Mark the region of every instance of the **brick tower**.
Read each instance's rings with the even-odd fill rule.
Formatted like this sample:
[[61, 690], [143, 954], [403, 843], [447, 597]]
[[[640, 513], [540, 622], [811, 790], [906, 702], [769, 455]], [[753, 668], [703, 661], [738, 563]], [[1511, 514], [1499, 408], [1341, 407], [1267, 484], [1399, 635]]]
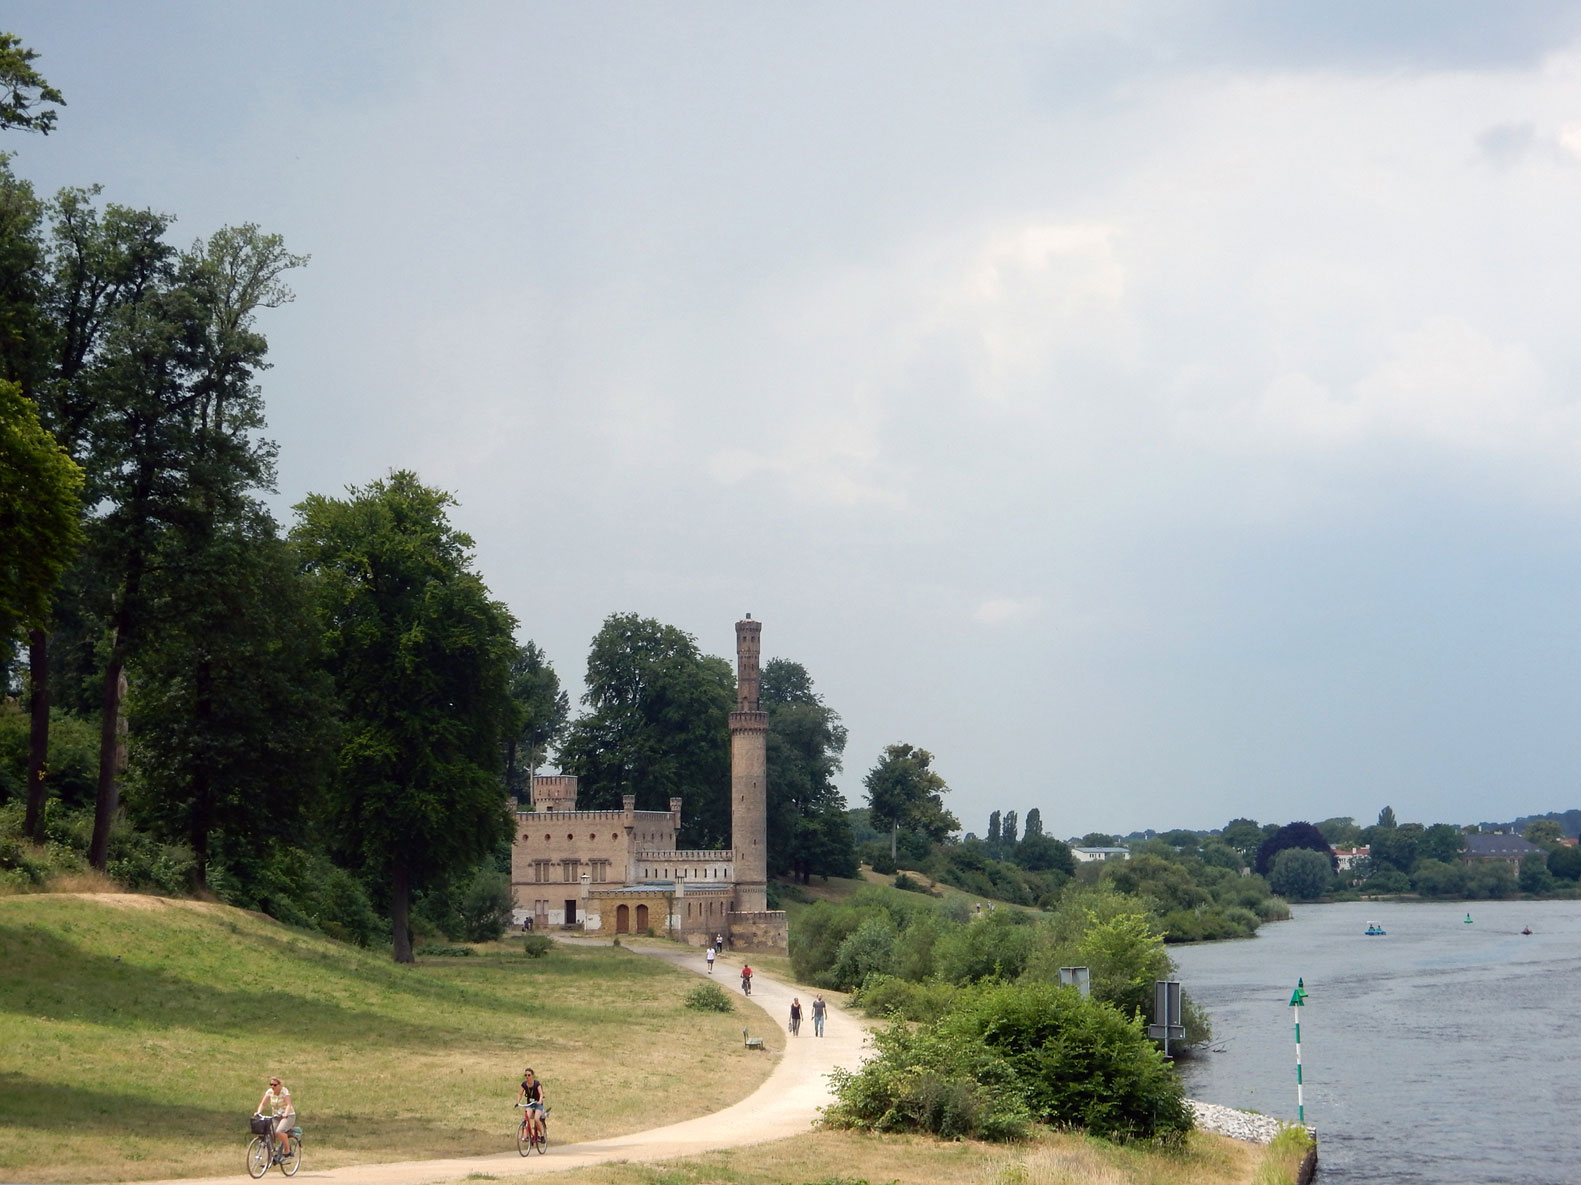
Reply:
[[732, 840], [736, 887], [736, 910], [744, 913], [767, 911], [766, 810], [766, 748], [767, 714], [759, 708], [759, 672], [761, 623], [747, 616], [736, 623], [738, 675], [738, 709], [729, 716], [732, 776]]

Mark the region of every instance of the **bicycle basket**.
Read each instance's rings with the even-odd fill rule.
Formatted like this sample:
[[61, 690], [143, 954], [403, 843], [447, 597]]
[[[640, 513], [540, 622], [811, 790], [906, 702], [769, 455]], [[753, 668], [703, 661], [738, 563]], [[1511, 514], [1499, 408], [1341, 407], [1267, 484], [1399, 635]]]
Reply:
[[273, 1119], [256, 1115], [250, 1118], [250, 1130], [253, 1134], [264, 1135], [271, 1134], [273, 1129]]

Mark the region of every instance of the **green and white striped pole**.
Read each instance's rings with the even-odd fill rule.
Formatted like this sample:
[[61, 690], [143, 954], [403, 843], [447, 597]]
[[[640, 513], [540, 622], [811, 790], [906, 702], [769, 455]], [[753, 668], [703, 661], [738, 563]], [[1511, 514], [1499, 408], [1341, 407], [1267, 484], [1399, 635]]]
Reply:
[[1304, 1111], [1301, 1053], [1300, 1016], [1299, 1009], [1303, 1004], [1307, 996], [1304, 986], [1304, 978], [1298, 978], [1298, 984], [1290, 999], [1290, 1003], [1294, 1024], [1296, 1082], [1297, 1087], [1298, 1121], [1304, 1127]]

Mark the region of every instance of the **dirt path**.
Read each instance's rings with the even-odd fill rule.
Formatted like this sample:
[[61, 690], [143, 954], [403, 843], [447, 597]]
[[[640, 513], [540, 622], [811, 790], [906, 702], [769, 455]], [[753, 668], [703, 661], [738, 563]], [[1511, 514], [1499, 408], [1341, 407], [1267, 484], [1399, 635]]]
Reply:
[[[861, 1018], [830, 1005], [824, 1038], [814, 1038], [810, 1012], [811, 994], [756, 973], [751, 1003], [764, 1011], [743, 1013], [747, 1028], [756, 1036], [770, 1025], [785, 1025], [793, 995], [801, 998], [805, 1015], [799, 1037], [787, 1037], [787, 1050], [767, 1080], [751, 1096], [719, 1112], [648, 1131], [573, 1145], [552, 1145], [546, 1155], [523, 1158], [514, 1150], [481, 1156], [410, 1162], [355, 1165], [314, 1171], [310, 1142], [296, 1182], [329, 1182], [338, 1185], [429, 1185], [482, 1173], [504, 1179], [573, 1169], [610, 1161], [655, 1161], [783, 1138], [807, 1131], [820, 1108], [831, 1100], [827, 1075], [836, 1066], [853, 1068], [860, 1062], [866, 1029]], [[637, 953], [666, 960], [706, 978], [706, 970], [700, 951], [632, 948]], [[242, 1148], [238, 1144], [236, 1173], [214, 1178], [193, 1178], [151, 1185], [234, 1185], [247, 1179], [241, 1166]], [[738, 990], [740, 959], [719, 958], [713, 976], [727, 990]], [[276, 1168], [264, 1177], [262, 1185], [285, 1185]]]

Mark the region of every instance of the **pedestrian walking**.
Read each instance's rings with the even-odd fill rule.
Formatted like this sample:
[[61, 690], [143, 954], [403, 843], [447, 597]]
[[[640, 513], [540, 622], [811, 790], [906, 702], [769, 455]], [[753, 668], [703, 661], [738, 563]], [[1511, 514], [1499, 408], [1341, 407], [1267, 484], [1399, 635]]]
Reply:
[[798, 997], [794, 997], [790, 1007], [789, 1022], [789, 1031], [794, 1036], [799, 1036], [799, 1028], [802, 1017], [802, 1009]]
[[711, 975], [713, 971], [716, 954], [714, 946], [710, 945], [706, 951], [706, 956], [708, 972]]
[[826, 1005], [821, 994], [817, 994], [811, 1006], [815, 1036], [821, 1038], [824, 1034], [824, 1028]]

